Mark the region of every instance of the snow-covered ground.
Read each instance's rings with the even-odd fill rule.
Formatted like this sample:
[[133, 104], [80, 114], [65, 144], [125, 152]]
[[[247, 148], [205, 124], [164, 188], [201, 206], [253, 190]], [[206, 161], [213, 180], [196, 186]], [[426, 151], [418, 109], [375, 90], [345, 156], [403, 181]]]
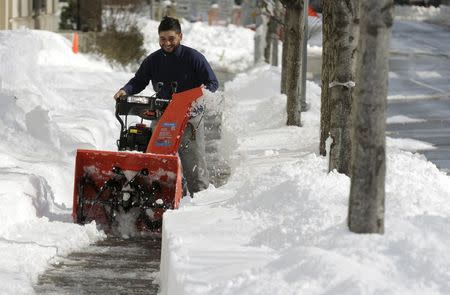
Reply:
[[[318, 155], [320, 88], [312, 82], [308, 83], [307, 99], [311, 102], [311, 110], [303, 114], [304, 127], [285, 127], [285, 97], [278, 94], [280, 69], [267, 66], [259, 66], [239, 75], [225, 85], [223, 151], [229, 158], [233, 169], [229, 182], [221, 188], [212, 187], [196, 195], [196, 199], [184, 199], [179, 210], [165, 213], [160, 281], [163, 294], [450, 294], [450, 178], [421, 156], [404, 150], [424, 143], [407, 140], [388, 140], [386, 191], [386, 233], [382, 235], [356, 235], [347, 231], [346, 220], [350, 178], [335, 172], [327, 173], [327, 159]], [[113, 114], [112, 93], [130, 78], [130, 73], [116, 72], [103, 62], [84, 55], [73, 55], [67, 40], [53, 33], [23, 30], [0, 32], [0, 221], [0, 294], [33, 294], [32, 285], [50, 262], [59, 257], [103, 238], [104, 234], [96, 230], [95, 225], [79, 226], [71, 222], [74, 157], [77, 148], [114, 150], [118, 127]], [[235, 71], [248, 66], [252, 60], [252, 32], [245, 38], [234, 34], [238, 28], [210, 28], [196, 23], [184, 31], [186, 44], [198, 45], [209, 59]], [[415, 118], [396, 117], [390, 120], [405, 121]]]
[[400, 150], [398, 147], [410, 148], [422, 143], [408, 140], [388, 139], [386, 190], [386, 233], [382, 235], [357, 235], [349, 232], [346, 225], [350, 178], [335, 172], [327, 173], [327, 159], [318, 155], [320, 91], [317, 85], [309, 83], [307, 101], [311, 102], [311, 110], [304, 114], [302, 128], [285, 127], [285, 98], [277, 93], [280, 70], [264, 66], [241, 75], [236, 80], [225, 85], [226, 105], [225, 119], [234, 165], [232, 176], [225, 186], [201, 192], [193, 200], [185, 200], [180, 210], [166, 213], [164, 222], [161, 279], [163, 294], [416, 294], [448, 294], [450, 290], [449, 226], [450, 222], [450, 178], [421, 156]]

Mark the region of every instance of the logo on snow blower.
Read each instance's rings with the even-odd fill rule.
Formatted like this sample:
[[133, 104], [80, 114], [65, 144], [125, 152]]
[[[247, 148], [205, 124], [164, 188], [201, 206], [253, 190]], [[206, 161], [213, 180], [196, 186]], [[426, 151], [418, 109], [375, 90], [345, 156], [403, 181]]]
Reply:
[[155, 145], [158, 146], [170, 146], [172, 145], [172, 141], [168, 139], [157, 139]]
[[162, 127], [165, 128], [170, 128], [171, 130], [175, 130], [176, 126], [176, 123], [174, 122], [164, 122], [163, 124], [162, 122]]
[[177, 124], [174, 122], [163, 122], [161, 126], [155, 145], [159, 147], [165, 147], [170, 146], [173, 144], [173, 140], [176, 136], [176, 128]]

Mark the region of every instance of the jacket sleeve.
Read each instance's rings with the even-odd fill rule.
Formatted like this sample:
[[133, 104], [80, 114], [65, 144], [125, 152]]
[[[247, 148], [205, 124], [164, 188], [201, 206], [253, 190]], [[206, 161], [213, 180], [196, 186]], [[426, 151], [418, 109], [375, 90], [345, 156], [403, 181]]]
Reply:
[[198, 53], [195, 60], [195, 69], [200, 80], [205, 86], [209, 91], [214, 92], [218, 89], [219, 84], [214, 72], [204, 56], [202, 54]]
[[145, 89], [146, 87], [149, 83], [152, 78], [151, 76], [150, 65], [151, 62], [150, 57], [147, 57], [142, 63], [132, 79], [122, 88], [127, 94], [128, 95], [133, 95], [138, 93]]

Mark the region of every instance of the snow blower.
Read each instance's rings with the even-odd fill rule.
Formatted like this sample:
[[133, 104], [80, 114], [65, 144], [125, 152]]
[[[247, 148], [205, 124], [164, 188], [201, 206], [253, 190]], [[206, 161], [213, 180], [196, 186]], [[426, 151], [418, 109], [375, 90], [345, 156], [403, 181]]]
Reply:
[[[173, 94], [171, 99], [164, 99], [159, 97], [158, 92], [153, 96], [130, 96], [119, 98], [116, 103], [116, 111], [115, 115], [121, 126], [119, 141], [117, 140], [118, 151], [77, 150], [76, 159], [72, 216], [75, 222], [82, 224], [89, 223], [94, 220], [99, 225], [106, 230], [110, 229], [115, 225], [117, 216], [122, 212], [127, 212], [133, 209], [139, 211], [136, 224], [138, 230], [159, 230], [162, 224], [162, 216], [165, 210], [177, 208], [183, 195], [181, 162], [178, 155], [178, 150], [183, 132], [187, 124], [189, 111], [192, 103], [202, 95], [202, 89], [198, 87], [187, 91]], [[127, 127], [129, 115], [140, 117], [140, 123]], [[147, 120], [156, 122], [147, 126]], [[172, 85], [172, 90], [176, 93], [176, 86]]]

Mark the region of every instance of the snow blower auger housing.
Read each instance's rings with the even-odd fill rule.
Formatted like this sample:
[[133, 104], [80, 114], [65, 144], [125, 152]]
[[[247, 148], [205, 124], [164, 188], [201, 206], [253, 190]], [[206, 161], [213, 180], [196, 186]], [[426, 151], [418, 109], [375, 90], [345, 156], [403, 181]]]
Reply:
[[[116, 116], [121, 126], [120, 137], [117, 143], [119, 152], [90, 150], [77, 150], [76, 159], [73, 202], [73, 217], [75, 222], [82, 224], [89, 223], [94, 220], [104, 229], [109, 230], [115, 225], [117, 215], [121, 212], [127, 212], [132, 209], [139, 212], [137, 217], [136, 224], [138, 230], [159, 230], [162, 224], [162, 216], [165, 210], [177, 208], [183, 195], [181, 164], [178, 154], [178, 150], [183, 132], [188, 120], [188, 114], [192, 103], [202, 95], [202, 89], [198, 87], [187, 91], [173, 94], [171, 100], [160, 99], [157, 95], [150, 97], [137, 96], [121, 97], [116, 104]], [[127, 115], [139, 116], [142, 122], [131, 126], [127, 126]], [[154, 128], [144, 124], [144, 120], [158, 120]], [[120, 116], [125, 116], [125, 121]]]

